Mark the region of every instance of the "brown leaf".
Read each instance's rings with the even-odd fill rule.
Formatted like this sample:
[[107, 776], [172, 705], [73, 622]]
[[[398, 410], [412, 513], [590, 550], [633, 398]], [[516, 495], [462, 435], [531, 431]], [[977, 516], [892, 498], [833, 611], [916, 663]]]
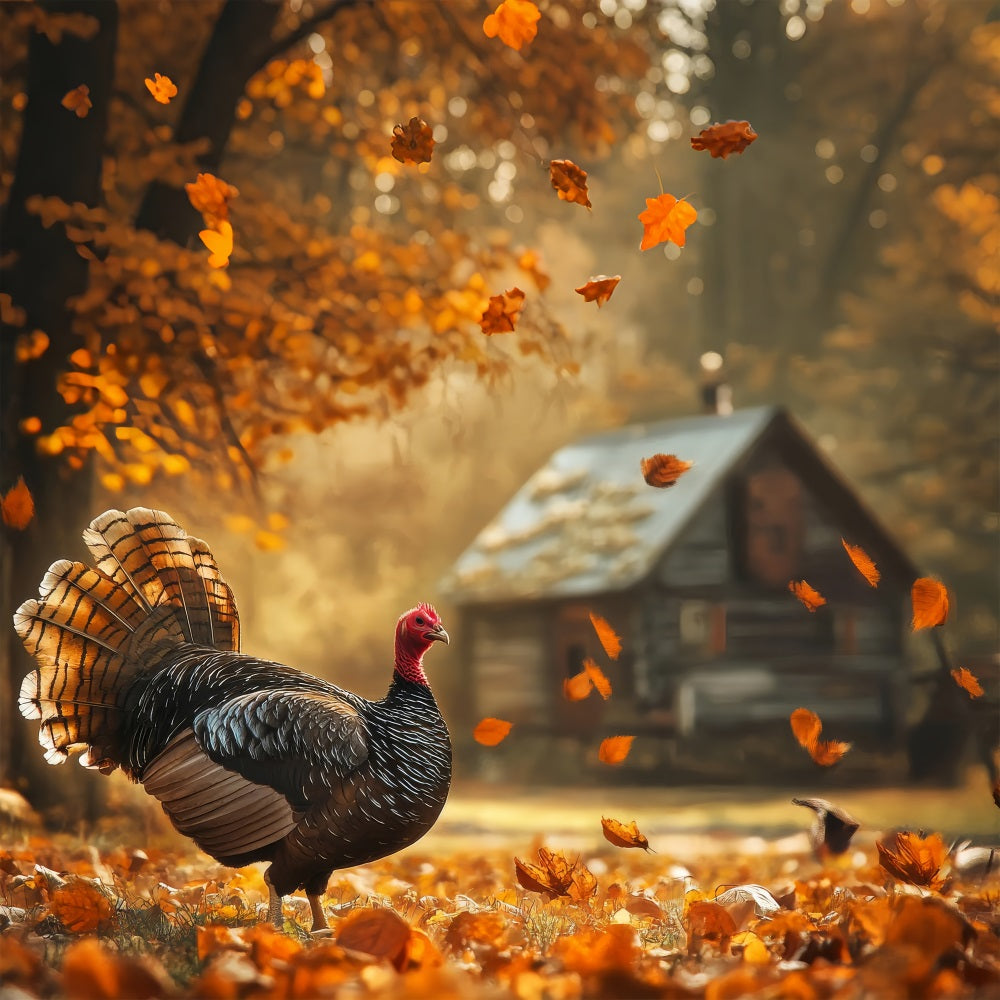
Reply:
[[845, 810], [822, 798], [812, 798], [806, 799], [792, 798], [793, 803], [813, 810], [816, 815], [810, 834], [810, 838], [814, 852], [820, 859], [827, 854], [838, 855], [846, 852], [855, 833], [861, 824]]
[[641, 459], [640, 464], [643, 477], [648, 485], [659, 488], [667, 488], [673, 486], [682, 475], [692, 467], [693, 463], [682, 460], [674, 455], [658, 453], [650, 457]]
[[622, 764], [628, 756], [635, 737], [630, 735], [622, 735], [605, 738], [602, 742], [599, 749], [599, 759], [604, 763], [615, 766]]
[[410, 935], [410, 926], [392, 910], [384, 908], [354, 910], [342, 921], [337, 930], [336, 941], [341, 947], [385, 959], [398, 968], [403, 964]]
[[804, 580], [796, 581], [789, 581], [788, 589], [807, 609], [811, 613], [816, 611], [816, 609], [826, 604], [826, 600], [823, 596]]
[[598, 638], [606, 654], [613, 660], [617, 660], [622, 648], [621, 639], [609, 623], [602, 617], [590, 611], [589, 616]]
[[664, 919], [664, 912], [656, 901], [645, 896], [637, 894], [631, 894], [626, 899], [624, 908], [631, 914], [641, 916], [649, 917], [655, 920], [660, 920]]
[[639, 830], [634, 819], [627, 827], [623, 822], [610, 818], [601, 817], [602, 828], [605, 839], [616, 846], [627, 848], [640, 848], [646, 850], [650, 850], [647, 838]]
[[197, 928], [197, 950], [199, 961], [204, 962], [208, 957], [217, 952], [226, 950], [247, 951], [248, 947], [244, 940], [240, 931], [227, 925], [217, 924], [207, 924]]
[[702, 900], [695, 900], [685, 907], [685, 922], [688, 935], [688, 943], [689, 953], [696, 954], [700, 949], [700, 943], [706, 940], [716, 943], [721, 951], [728, 951], [730, 940], [737, 930], [734, 920], [724, 906], [714, 902]]
[[593, 683], [586, 669], [569, 678], [564, 679], [563, 686], [563, 692], [568, 701], [579, 701], [588, 697], [593, 687]]
[[64, 953], [62, 968], [62, 982], [67, 1000], [118, 1000], [122, 998], [156, 998], [170, 996], [175, 992], [169, 976], [153, 955], [145, 955], [140, 958], [125, 957], [107, 950], [95, 939], [84, 939], [73, 944]]
[[538, 849], [539, 865], [533, 865], [515, 857], [515, 873], [519, 883], [528, 890], [555, 896], [569, 896], [581, 901], [587, 899], [596, 891], [597, 881], [591, 872], [578, 860], [571, 862], [561, 852], [553, 851], [543, 847]]
[[946, 881], [939, 873], [947, 857], [947, 850], [941, 836], [935, 833], [925, 838], [917, 834], [901, 831], [892, 834], [881, 841], [876, 842], [880, 866], [892, 876], [910, 884], [940, 890]]
[[881, 575], [874, 562], [861, 547], [849, 544], [842, 537], [842, 544], [853, 564], [873, 588], [878, 586]]
[[50, 912], [70, 931], [76, 933], [83, 933], [96, 930], [100, 925], [108, 923], [112, 916], [112, 908], [108, 897], [94, 886], [86, 882], [74, 880], [52, 893], [49, 903]]
[[587, 189], [587, 172], [570, 160], [563, 159], [550, 161], [550, 181], [560, 199], [579, 204], [589, 209], [592, 208]]
[[452, 919], [445, 937], [446, 942], [453, 950], [460, 951], [472, 945], [486, 946], [497, 948], [502, 946], [507, 935], [508, 921], [499, 913], [494, 911], [478, 912], [461, 912]]
[[488, 717], [481, 720], [474, 729], [473, 736], [476, 741], [485, 746], [496, 746], [506, 738], [512, 727], [512, 723], [492, 717]]
[[61, 100], [61, 104], [64, 108], [74, 111], [78, 118], [83, 118], [87, 116], [93, 105], [89, 97], [89, 86], [82, 84], [67, 92]]
[[596, 301], [599, 308], [610, 299], [621, 279], [620, 275], [611, 276], [599, 275], [590, 278], [588, 282], [579, 287], [575, 288], [576, 293], [581, 294], [586, 302]]
[[491, 296], [487, 307], [480, 320], [480, 325], [484, 334], [509, 333], [515, 330], [519, 314], [524, 305], [525, 293], [516, 286], [500, 294]]
[[726, 158], [733, 153], [742, 153], [758, 136], [747, 120], [738, 121], [730, 120], [724, 123], [716, 123], [700, 132], [698, 136], [690, 139], [692, 149], [699, 151], [708, 150], [713, 158]]
[[965, 667], [951, 670], [951, 675], [957, 684], [967, 692], [971, 698], [976, 698], [982, 696], [984, 691], [976, 677]]
[[591, 658], [584, 659], [584, 671], [592, 683], [595, 688], [604, 700], [610, 698], [612, 691], [611, 683], [595, 662]]
[[915, 631], [944, 624], [947, 619], [949, 611], [949, 597], [947, 589], [940, 581], [932, 578], [918, 578], [913, 584], [911, 590], [911, 599], [913, 611], [912, 630]]
[[398, 162], [418, 164], [431, 161], [435, 142], [432, 129], [425, 121], [414, 115], [406, 125], [396, 124], [393, 129], [393, 139], [391, 145], [391, 154]]
[[0, 514], [5, 525], [17, 530], [23, 530], [28, 526], [34, 515], [34, 503], [32, 495], [24, 481], [23, 477], [19, 477], [14, 486], [0, 498]]

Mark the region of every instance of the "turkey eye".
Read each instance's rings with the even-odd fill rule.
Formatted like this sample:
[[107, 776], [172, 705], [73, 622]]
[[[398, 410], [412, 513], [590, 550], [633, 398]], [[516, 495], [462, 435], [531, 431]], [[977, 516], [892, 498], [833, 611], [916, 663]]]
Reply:
[[416, 624], [422, 627], [425, 623], [424, 619], [418, 616], [415, 620]]

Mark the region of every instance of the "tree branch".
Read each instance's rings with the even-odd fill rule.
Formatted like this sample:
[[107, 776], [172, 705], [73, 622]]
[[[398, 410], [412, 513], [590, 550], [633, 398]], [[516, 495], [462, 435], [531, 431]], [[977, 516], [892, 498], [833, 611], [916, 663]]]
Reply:
[[375, 0], [331, 0], [321, 10], [300, 22], [298, 26], [281, 38], [272, 42], [255, 57], [256, 65], [255, 73], [273, 59], [285, 52], [344, 9], [364, 4], [373, 7]]

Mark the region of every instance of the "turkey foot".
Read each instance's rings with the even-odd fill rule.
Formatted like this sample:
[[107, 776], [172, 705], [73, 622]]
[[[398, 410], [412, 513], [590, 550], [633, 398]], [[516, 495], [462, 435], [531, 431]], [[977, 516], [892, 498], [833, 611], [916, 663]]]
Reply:
[[268, 913], [268, 920], [276, 929], [281, 930], [284, 924], [282, 912], [282, 898], [277, 892], [270, 880], [269, 873], [265, 873], [264, 879], [268, 887], [269, 892]]
[[320, 894], [306, 894], [309, 902], [312, 914], [313, 922], [311, 933], [313, 937], [324, 937], [332, 935], [332, 931], [329, 927], [322, 904]]

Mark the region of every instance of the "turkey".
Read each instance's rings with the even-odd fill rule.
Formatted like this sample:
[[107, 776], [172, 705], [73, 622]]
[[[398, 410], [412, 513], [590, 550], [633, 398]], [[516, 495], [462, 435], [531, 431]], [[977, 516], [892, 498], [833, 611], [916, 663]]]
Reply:
[[97, 568], [64, 559], [53, 564], [41, 582], [39, 599], [25, 602], [13, 617], [16, 631], [38, 664], [22, 683], [18, 708], [26, 718], [40, 720], [39, 740], [49, 763], [63, 763], [71, 753], [82, 752], [81, 764], [108, 773], [118, 767], [159, 801], [175, 827], [224, 865], [236, 867], [268, 860], [269, 920], [282, 926], [282, 897], [303, 887], [310, 902], [314, 933], [328, 932], [321, 899], [333, 870], [374, 861], [410, 845], [430, 829], [444, 806], [451, 782], [450, 737], [426, 678], [421, 659], [434, 642], [450, 640], [432, 606], [421, 604], [402, 615], [396, 624], [394, 673], [386, 697], [374, 702], [296, 669], [239, 653], [239, 621], [234, 598], [205, 542], [187, 535], [165, 512], [138, 508], [102, 513], [83, 534]]

